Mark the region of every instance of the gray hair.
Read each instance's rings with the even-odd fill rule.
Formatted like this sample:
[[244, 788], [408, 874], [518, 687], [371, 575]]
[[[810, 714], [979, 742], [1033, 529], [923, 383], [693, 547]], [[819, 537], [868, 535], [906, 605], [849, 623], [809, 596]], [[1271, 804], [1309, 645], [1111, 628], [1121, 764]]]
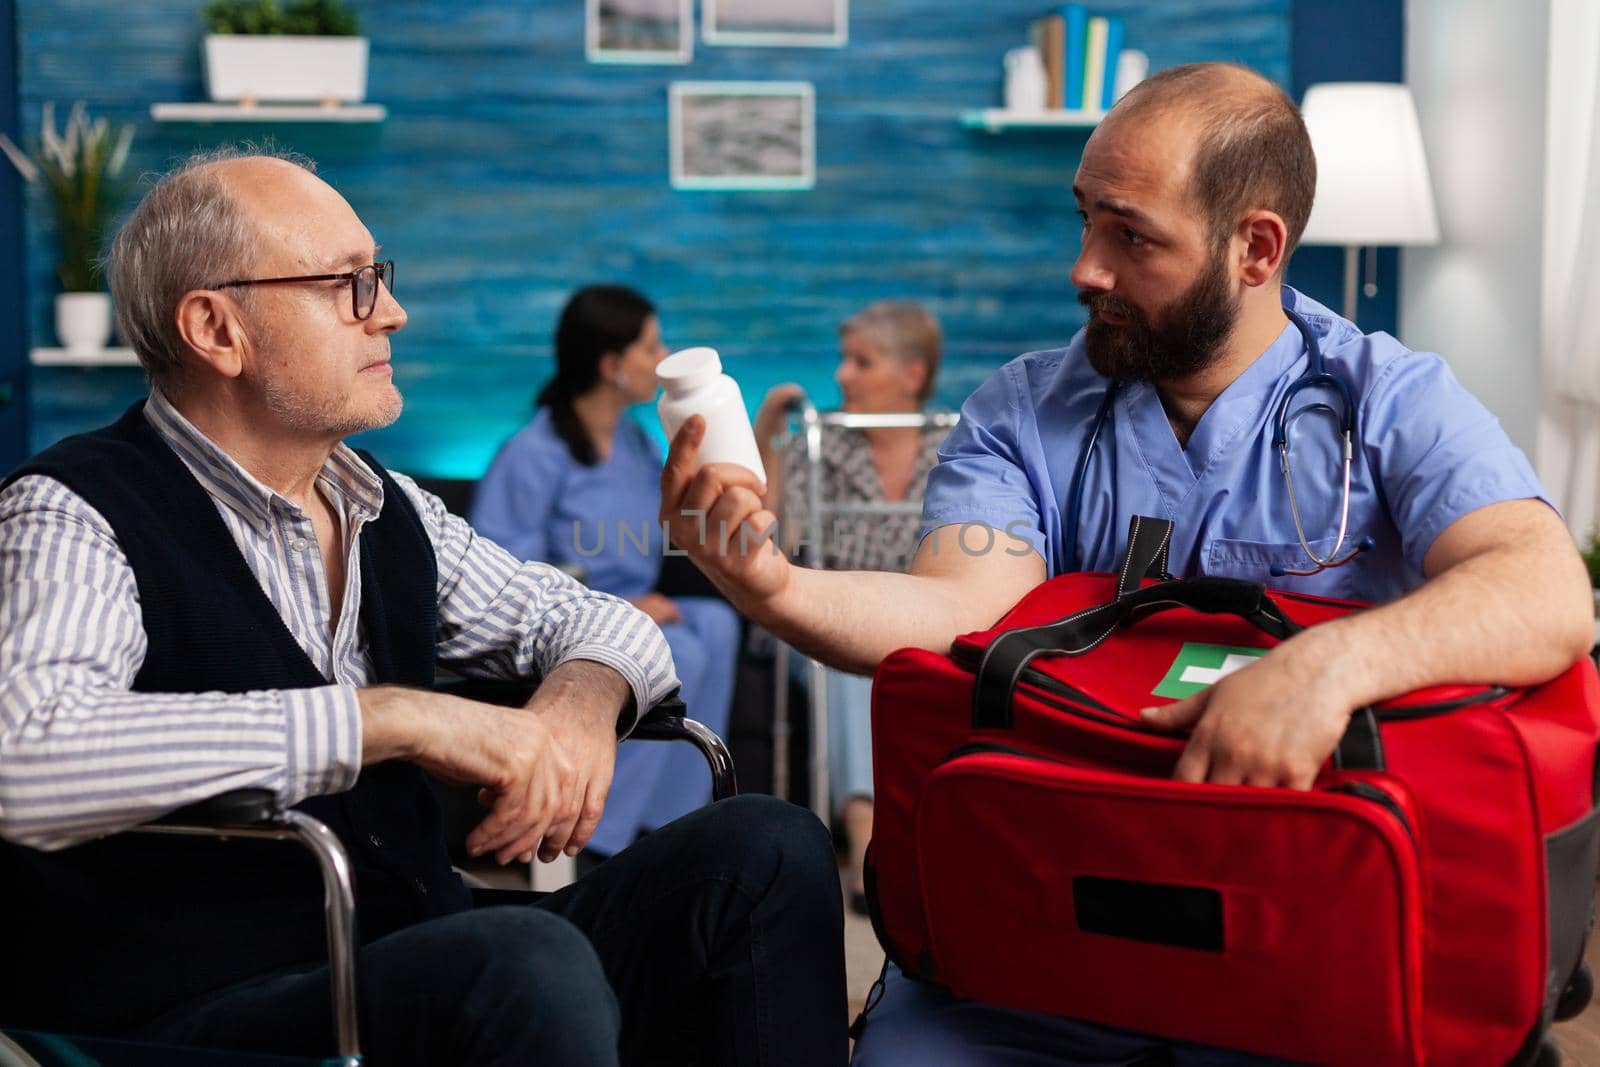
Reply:
[[[176, 327], [175, 312], [179, 299], [188, 291], [211, 287], [247, 274], [259, 241], [258, 226], [229, 191], [212, 164], [244, 158], [277, 158], [315, 174], [315, 163], [303, 155], [247, 143], [193, 153], [160, 178], [131, 214], [111, 244], [107, 271], [121, 338], [135, 351], [152, 384], [171, 392], [181, 381], [187, 347]], [[248, 287], [237, 291], [238, 302], [249, 312], [252, 292]]]
[[850, 317], [839, 328], [840, 336], [858, 332], [902, 364], [920, 363], [926, 370], [925, 379], [917, 400], [923, 404], [931, 397], [941, 360], [942, 332], [936, 317], [922, 305], [913, 302], [886, 300], [873, 303]]

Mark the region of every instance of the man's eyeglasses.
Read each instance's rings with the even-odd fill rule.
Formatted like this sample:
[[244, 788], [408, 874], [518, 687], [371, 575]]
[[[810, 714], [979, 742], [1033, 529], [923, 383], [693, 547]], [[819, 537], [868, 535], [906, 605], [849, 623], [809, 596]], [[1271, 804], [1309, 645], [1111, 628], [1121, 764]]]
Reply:
[[351, 272], [261, 279], [244, 279], [225, 282], [213, 288], [342, 280], [348, 280], [351, 285], [353, 314], [358, 321], [369, 319], [375, 309], [380, 281], [393, 295], [395, 270], [393, 260], [386, 260], [357, 268]]

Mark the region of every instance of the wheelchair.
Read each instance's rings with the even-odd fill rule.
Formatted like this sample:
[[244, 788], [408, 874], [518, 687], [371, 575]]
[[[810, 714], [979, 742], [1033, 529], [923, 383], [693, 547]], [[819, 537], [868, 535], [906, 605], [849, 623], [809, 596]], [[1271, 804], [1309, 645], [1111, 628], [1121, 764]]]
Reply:
[[[105, 1038], [45, 1034], [18, 1028], [0, 1028], [0, 1067], [200, 1067], [225, 1063], [242, 1067], [287, 1067], [315, 1062], [323, 1067], [360, 1067], [362, 1062], [357, 1011], [357, 944], [354, 896], [350, 862], [341, 841], [321, 822], [301, 812], [280, 807], [268, 789], [235, 790], [173, 812], [161, 819], [124, 831], [131, 834], [204, 836], [222, 839], [262, 839], [298, 842], [315, 856], [322, 879], [336, 1051], [318, 1062], [298, 1057], [247, 1054], [226, 1050], [184, 1049]], [[703, 725], [686, 717], [683, 703], [672, 696], [651, 708], [640, 720], [627, 740], [680, 741], [692, 744], [704, 755], [711, 772], [713, 801], [737, 795], [738, 787], [732, 760], [722, 740]], [[524, 703], [534, 687], [528, 682], [462, 681], [439, 686], [442, 691], [484, 702], [510, 705]]]

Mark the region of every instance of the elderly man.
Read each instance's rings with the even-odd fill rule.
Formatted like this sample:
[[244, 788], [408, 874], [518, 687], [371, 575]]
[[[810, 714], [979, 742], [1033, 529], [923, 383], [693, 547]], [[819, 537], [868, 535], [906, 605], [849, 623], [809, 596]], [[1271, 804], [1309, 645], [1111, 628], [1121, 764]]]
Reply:
[[[826, 663], [865, 672], [897, 646], [947, 650], [956, 634], [988, 627], [1028, 590], [1055, 572], [1113, 570], [1131, 515], [1173, 519], [1172, 572], [1232, 576], [1297, 590], [1384, 602], [1384, 606], [1309, 630], [1198, 694], [1145, 713], [1152, 725], [1194, 729], [1175, 776], [1186, 781], [1308, 788], [1357, 707], [1420, 687], [1445, 682], [1538, 683], [1585, 654], [1592, 623], [1585, 574], [1570, 539], [1523, 457], [1437, 356], [1414, 353], [1384, 334], [1369, 335], [1280, 282], [1311, 208], [1316, 164], [1296, 108], [1274, 84], [1237, 66], [1197, 65], [1162, 72], [1126, 95], [1088, 139], [1073, 189], [1085, 229], [1072, 276], [1090, 323], [1066, 348], [1021, 356], [972, 395], [929, 480], [921, 548], [908, 575], [804, 571], [738, 531], [768, 526], [756, 482], [720, 464], [697, 470], [698, 423], [681, 430], [663, 472], [663, 513], [703, 569], [752, 618]], [[862, 1064], [1131, 1063], [1172, 1054], [1156, 1039], [958, 1001], [891, 968], [882, 1004], [870, 1014], [856, 1057]], [[1312, 347], [1351, 390], [1357, 433], [1348, 499], [1350, 536], [1337, 545], [1343, 484], [1337, 388], [1290, 390], [1312, 362]], [[1288, 402], [1295, 493], [1279, 469], [1273, 428]], [[1179, 1061], [1216, 1062], [1216, 1050], [1180, 1047]]]
[[[115, 240], [111, 272], [122, 332], [142, 358], [153, 390], [111, 427], [55, 445], [14, 472], [0, 497], [0, 892], [5, 919], [0, 1014], [6, 1023], [308, 1055], [332, 1050], [315, 869], [280, 845], [92, 840], [227, 788], [264, 787], [330, 823], [351, 853], [357, 874], [366, 1048], [378, 1064], [832, 1063], [845, 1058], [841, 907], [829, 840], [812, 817], [766, 798], [740, 798], [705, 808], [663, 829], [574, 886], [534, 904], [480, 908], [450, 868], [423, 771], [478, 786], [487, 814], [466, 844], [503, 862], [577, 852], [602, 813], [619, 735], [677, 684], [662, 634], [642, 613], [539, 564], [520, 564], [407, 480], [340, 443], [349, 434], [392, 423], [402, 408], [390, 369], [390, 338], [407, 320], [391, 289], [395, 272], [349, 205], [301, 161], [224, 152], [183, 166], [152, 189]], [[526, 709], [497, 708], [429, 692], [436, 661], [468, 676], [544, 678]]]

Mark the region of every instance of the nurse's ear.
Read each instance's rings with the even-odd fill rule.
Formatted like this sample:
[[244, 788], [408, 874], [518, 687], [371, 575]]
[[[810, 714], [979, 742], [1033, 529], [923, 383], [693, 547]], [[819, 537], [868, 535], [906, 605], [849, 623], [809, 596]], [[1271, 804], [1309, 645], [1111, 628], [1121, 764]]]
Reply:
[[1247, 286], [1258, 287], [1275, 281], [1280, 275], [1284, 264], [1287, 247], [1287, 229], [1281, 217], [1276, 213], [1266, 209], [1253, 209], [1242, 216], [1230, 243], [1236, 258], [1240, 279]]

